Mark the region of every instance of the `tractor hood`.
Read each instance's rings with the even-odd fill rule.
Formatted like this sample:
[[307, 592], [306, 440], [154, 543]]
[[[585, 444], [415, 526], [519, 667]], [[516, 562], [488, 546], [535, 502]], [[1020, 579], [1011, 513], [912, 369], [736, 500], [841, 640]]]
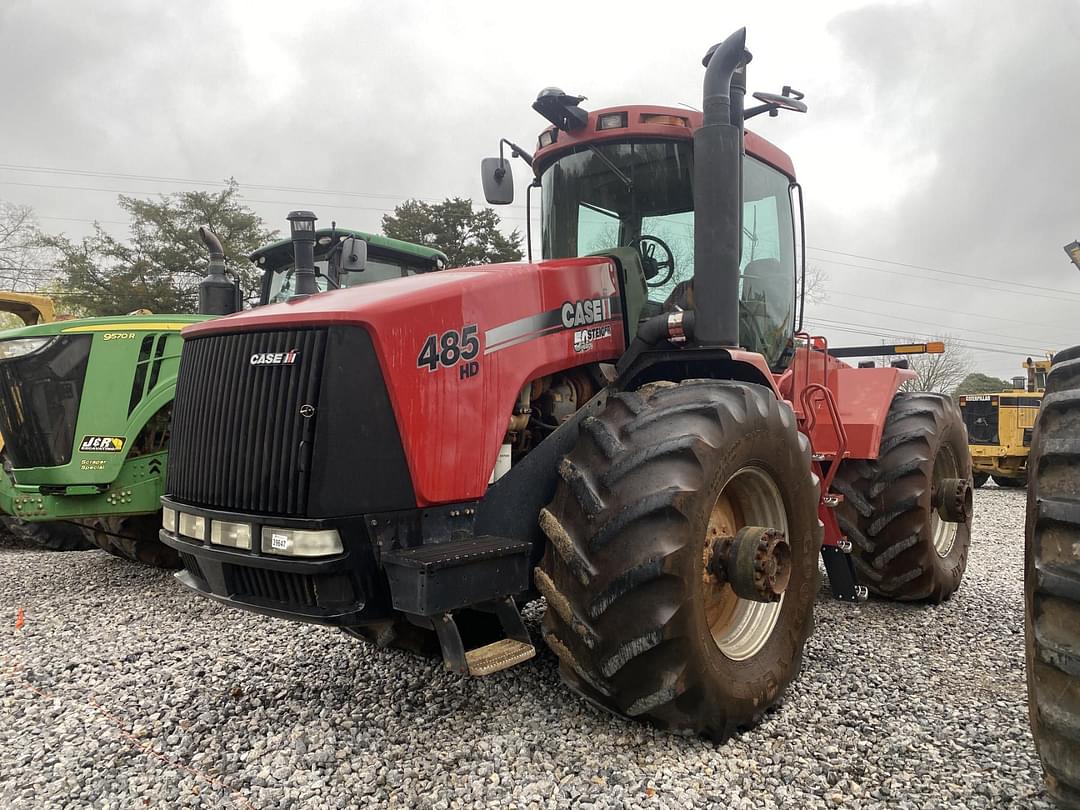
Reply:
[[[190, 501], [241, 512], [250, 505], [200, 496], [208, 446], [220, 457], [223, 482], [234, 480], [233, 469], [242, 469], [241, 435], [288, 436], [307, 425], [294, 402], [271, 410], [260, 391], [293, 391], [309, 368], [320, 368], [324, 357], [328, 373], [312, 372], [311, 380], [321, 380], [321, 393], [313, 389], [308, 401], [315, 456], [307, 469], [320, 470], [334, 466], [322, 457], [345, 443], [351, 433], [329, 433], [331, 424], [355, 424], [358, 437], [376, 417], [356, 415], [384, 395], [392, 414], [388, 422], [398, 433], [415, 501], [365, 504], [375, 510], [469, 500], [483, 495], [521, 389], [527, 382], [576, 365], [614, 361], [626, 348], [625, 320], [614, 261], [603, 256], [455, 269], [323, 293], [217, 319], [185, 328], [170, 467], [171, 493], [186, 493], [180, 482], [191, 479]], [[354, 481], [358, 463], [375, 450], [375, 436], [358, 446], [337, 481]], [[214, 427], [214, 413], [253, 413], [241, 429]], [[349, 504], [361, 504], [378, 481], [350, 497]], [[363, 469], [387, 469], [386, 459], [371, 458]], [[347, 384], [359, 387], [347, 396], [336, 389]], [[178, 440], [190, 449], [190, 457], [178, 451]], [[250, 482], [256, 492], [261, 479]]]
[[557, 297], [574, 303], [593, 293], [571, 283], [577, 274], [570, 269], [606, 265], [611, 287], [616, 289], [615, 266], [609, 259], [583, 258], [537, 262], [469, 267], [346, 288], [242, 312], [184, 328], [184, 337], [190, 339], [208, 335], [313, 326], [356, 325], [367, 327], [386, 341], [417, 328], [424, 334], [470, 323], [494, 326], [538, 315], [538, 308]]

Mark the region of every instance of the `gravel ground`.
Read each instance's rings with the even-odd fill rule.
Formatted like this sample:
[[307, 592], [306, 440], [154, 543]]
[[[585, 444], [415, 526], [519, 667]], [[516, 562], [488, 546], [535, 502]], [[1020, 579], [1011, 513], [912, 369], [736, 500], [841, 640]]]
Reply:
[[[669, 735], [603, 715], [560, 687], [554, 657], [544, 649], [524, 666], [485, 679], [463, 680], [406, 653], [374, 650], [331, 630], [256, 617], [189, 595], [166, 574], [122, 562], [100, 551], [53, 554], [0, 545], [0, 804], [4, 807], [348, 807], [364, 805], [411, 807], [689, 807], [1047, 807], [1027, 719], [1023, 659], [1022, 570], [1024, 493], [987, 487], [976, 495], [976, 535], [964, 584], [953, 600], [939, 607], [836, 603], [823, 590], [803, 672], [782, 703], [759, 727], [721, 745]], [[528, 611], [535, 635], [540, 605]]]

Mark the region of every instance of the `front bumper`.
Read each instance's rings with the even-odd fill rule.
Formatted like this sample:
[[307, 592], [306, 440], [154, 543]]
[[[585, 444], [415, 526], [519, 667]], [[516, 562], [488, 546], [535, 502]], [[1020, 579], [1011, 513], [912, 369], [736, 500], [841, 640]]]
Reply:
[[206, 521], [217, 520], [253, 523], [253, 537], [259, 537], [263, 525], [288, 528], [317, 530], [336, 529], [342, 540], [343, 552], [318, 558], [283, 557], [262, 552], [255, 541], [251, 550], [228, 548], [194, 540], [163, 528], [159, 531], [162, 542], [178, 551], [184, 567], [175, 577], [188, 588], [224, 604], [271, 616], [335, 626], [353, 626], [384, 620], [390, 615], [389, 591], [376, 562], [372, 544], [364, 527], [363, 518], [326, 520], [295, 519], [248, 515], [198, 508], [163, 497], [160, 504], [181, 512], [202, 516]]

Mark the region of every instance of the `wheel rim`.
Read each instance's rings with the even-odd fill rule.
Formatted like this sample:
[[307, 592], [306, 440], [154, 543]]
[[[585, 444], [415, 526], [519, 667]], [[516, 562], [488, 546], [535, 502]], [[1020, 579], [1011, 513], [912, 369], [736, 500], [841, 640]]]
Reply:
[[[930, 515], [930, 529], [932, 542], [937, 555], [943, 558], [948, 556], [955, 544], [958, 528], [960, 524], [943, 520], [938, 509], [932, 509]], [[959, 478], [959, 465], [950, 447], [943, 445], [939, 450], [934, 462], [932, 486], [933, 491], [937, 491], [945, 479], [954, 479]]]
[[[719, 583], [705, 571], [704, 602], [705, 614], [713, 640], [720, 652], [728, 658], [737, 661], [749, 659], [758, 653], [770, 638], [779, 618], [784, 599], [770, 603], [752, 601], [737, 597], [729, 585]], [[733, 536], [742, 526], [755, 525], [776, 528], [786, 535], [788, 531], [787, 514], [779, 488], [767, 472], [757, 467], [744, 467], [727, 480], [711, 510], [706, 538]]]

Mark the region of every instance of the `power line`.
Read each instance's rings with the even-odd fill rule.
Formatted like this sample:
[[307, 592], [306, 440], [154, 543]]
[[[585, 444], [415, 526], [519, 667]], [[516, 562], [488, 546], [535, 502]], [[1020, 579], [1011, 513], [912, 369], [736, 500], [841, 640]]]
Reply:
[[[148, 193], [144, 190], [134, 190], [54, 184], [45, 184], [0, 180], [0, 185], [100, 193], [109, 193], [125, 195], [135, 195]], [[372, 211], [383, 213], [393, 213], [396, 209], [383, 206], [368, 206], [350, 205], [320, 201], [316, 206], [323, 208]], [[236, 199], [250, 203], [266, 204], [289, 207], [298, 206], [309, 204], [286, 200], [269, 200], [253, 198], [238, 194]], [[510, 215], [500, 215], [500, 220], [510, 220], [523, 222], [527, 221], [527, 217]], [[411, 198], [400, 197], [403, 201]]]
[[[978, 280], [980, 291], [989, 292], [998, 292], [1014, 295], [1022, 291], [1026, 296], [1060, 301], [1062, 296], [1080, 296], [1080, 292], [1075, 292], [1053, 288], [964, 274], [957, 273], [953, 275]], [[919, 280], [970, 288], [976, 286], [968, 283], [911, 274], [898, 271], [864, 265], [846, 263], [828, 259], [822, 259], [830, 265], [858, 269]], [[1002, 289], [983, 286], [987, 284], [1012, 285], [1019, 289]], [[1030, 292], [1034, 289], [1052, 292], [1053, 296]]]
[[[55, 174], [65, 176], [91, 177], [130, 180], [139, 182], [174, 183], [198, 186], [227, 187], [229, 182], [218, 180], [206, 180], [187, 178], [74, 169], [7, 164], [0, 163], [0, 170], [33, 173]], [[428, 197], [415, 197], [373, 192], [255, 183], [237, 183], [248, 189], [275, 191], [294, 193], [366, 198], [397, 199], [415, 199], [427, 202], [442, 202], [442, 200]], [[512, 205], [507, 207], [525, 210], [523, 205]], [[12, 181], [5, 184], [16, 184]]]
[[952, 326], [920, 319], [910, 318], [871, 310], [846, 307], [824, 304], [840, 310], [857, 314], [874, 315], [895, 320], [909, 322], [938, 329], [956, 331], [978, 335], [988, 336], [993, 339], [1003, 338], [1021, 341], [1029, 339], [1029, 336], [1011, 334], [974, 329], [969, 327]]
[[[808, 322], [818, 324], [823, 328], [830, 331], [838, 331], [847, 333], [876, 335], [880, 338], [906, 340], [911, 337], [910, 333], [879, 328], [879, 326], [846, 322], [841, 322], [820, 318], [809, 318]], [[1040, 353], [1044, 350], [1003, 344], [982, 343], [954, 337], [948, 337], [950, 342], [962, 348], [1001, 354], [1031, 356]]]

